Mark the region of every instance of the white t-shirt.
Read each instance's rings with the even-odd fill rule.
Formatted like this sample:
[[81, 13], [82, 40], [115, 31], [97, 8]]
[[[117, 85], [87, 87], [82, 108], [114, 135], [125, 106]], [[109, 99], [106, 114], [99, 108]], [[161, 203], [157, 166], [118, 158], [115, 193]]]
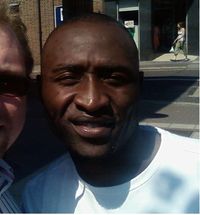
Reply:
[[161, 129], [155, 128], [148, 126], [140, 126], [140, 129], [144, 129], [150, 133], [157, 132], [161, 134], [161, 145], [155, 157], [148, 167], [140, 174], [129, 182], [117, 186], [107, 187], [95, 187], [88, 184], [81, 179], [78, 175], [72, 160], [68, 154], [64, 155], [54, 162], [39, 174], [28, 182], [23, 197], [23, 205], [25, 212], [34, 213], [190, 213], [198, 212], [199, 170], [199, 145], [198, 140], [188, 138], [175, 135]]
[[177, 40], [182, 42], [185, 41], [185, 29], [184, 28], [180, 28], [182, 29], [178, 30], [178, 35]]

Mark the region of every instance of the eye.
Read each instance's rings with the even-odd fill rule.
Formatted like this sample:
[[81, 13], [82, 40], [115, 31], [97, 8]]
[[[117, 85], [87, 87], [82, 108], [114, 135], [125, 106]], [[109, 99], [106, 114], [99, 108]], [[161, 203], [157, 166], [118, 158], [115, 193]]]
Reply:
[[123, 73], [115, 72], [111, 73], [105, 73], [102, 78], [106, 83], [114, 86], [120, 86], [128, 84], [130, 81], [130, 77]]
[[60, 84], [62, 85], [66, 85], [68, 86], [73, 85], [79, 82], [81, 78], [81, 75], [78, 73], [69, 72], [65, 72], [63, 73], [58, 75], [54, 80]]
[[9, 97], [24, 96], [28, 93], [29, 85], [29, 80], [24, 77], [0, 77], [0, 95], [6, 96]]

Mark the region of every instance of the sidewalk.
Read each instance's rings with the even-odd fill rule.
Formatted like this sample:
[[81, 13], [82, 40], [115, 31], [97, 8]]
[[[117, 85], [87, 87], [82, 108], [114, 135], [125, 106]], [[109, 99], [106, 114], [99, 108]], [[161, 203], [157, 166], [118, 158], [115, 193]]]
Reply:
[[152, 70], [156, 71], [162, 69], [163, 71], [166, 70], [174, 70], [172, 69], [179, 70], [188, 70], [199, 69], [199, 56], [193, 55], [188, 55], [188, 61], [184, 61], [184, 56], [183, 54], [179, 54], [177, 57], [177, 61], [174, 61], [172, 60], [174, 56], [173, 53], [166, 53], [159, 55], [157, 54], [152, 61], [140, 61], [140, 69], [143, 70], [148, 71]]
[[[163, 55], [157, 57], [152, 61], [155, 62], [162, 62], [166, 61], [167, 62], [171, 62], [171, 59], [173, 59], [174, 55], [173, 53], [164, 53], [166, 54], [161, 54]], [[189, 61], [186, 62], [191, 63], [195, 61], [196, 60], [198, 60], [198, 56], [192, 55], [188, 55], [188, 57]], [[180, 53], [179, 55], [178, 53], [177, 60], [178, 61], [183, 61], [185, 57], [184, 56], [184, 55]]]
[[[142, 100], [141, 102], [140, 100], [139, 113], [140, 125], [151, 125], [165, 129], [183, 135], [187, 134], [187, 136], [189, 136], [193, 138], [199, 138], [199, 103], [175, 102], [154, 101], [150, 100]], [[197, 96], [199, 95], [195, 95], [193, 96]]]

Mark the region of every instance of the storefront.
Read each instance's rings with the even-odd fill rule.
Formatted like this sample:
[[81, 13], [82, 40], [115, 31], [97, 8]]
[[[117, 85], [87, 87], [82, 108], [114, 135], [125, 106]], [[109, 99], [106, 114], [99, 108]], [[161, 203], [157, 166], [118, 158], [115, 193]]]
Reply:
[[138, 0], [131, 0], [133, 1], [127, 0], [121, 0], [117, 1], [113, 0], [111, 1], [105, 1], [105, 13], [108, 15], [110, 15], [118, 20], [123, 23], [125, 27], [127, 27], [134, 39], [138, 48], [139, 48], [139, 21], [138, 17], [139, 11]]
[[189, 54], [198, 54], [198, 44], [199, 44], [198, 40], [199, 36], [198, 32], [199, 20], [198, 11], [199, 9], [198, 0], [153, 0], [149, 1], [141, 0], [104, 0], [104, 6], [105, 14], [109, 15], [115, 18], [123, 23], [129, 30], [133, 36], [140, 53], [140, 60], [150, 60], [157, 54], [162, 54], [168, 52], [174, 39], [176, 38], [177, 34], [177, 26], [176, 28], [178, 22], [184, 22], [186, 27], [186, 36], [188, 51]]
[[[162, 1], [164, 0], [152, 0], [152, 38], [154, 51], [159, 52], [163, 52], [168, 51], [177, 35], [177, 23], [179, 22], [183, 22], [187, 27], [187, 19], [188, 1], [184, 0], [175, 0], [177, 1], [168, 0]], [[155, 43], [158, 42], [158, 44]]]

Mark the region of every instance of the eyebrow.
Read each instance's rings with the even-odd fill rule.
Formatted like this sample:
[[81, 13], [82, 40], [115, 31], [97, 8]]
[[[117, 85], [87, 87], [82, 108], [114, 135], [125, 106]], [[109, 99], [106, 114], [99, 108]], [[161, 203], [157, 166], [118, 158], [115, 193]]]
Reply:
[[53, 68], [51, 71], [54, 73], [58, 73], [64, 71], [72, 71], [70, 72], [84, 71], [86, 68], [84, 66], [77, 64], [68, 64], [66, 65], [59, 65], [55, 67], [57, 68]]
[[[106, 71], [111, 73], [115, 71], [116, 72], [122, 72], [122, 71], [127, 73], [128, 74], [133, 75], [134, 71], [139, 71], [136, 67], [136, 69], [126, 66], [115, 64], [107, 64], [109, 65], [104, 65], [96, 66], [95, 69], [98, 72], [106, 72]], [[64, 65], [63, 63], [63, 65], [59, 65], [52, 69], [51, 71], [54, 73], [56, 73], [64, 71], [77, 72], [84, 72], [87, 68], [88, 67], [78, 64], [68, 64]]]
[[102, 72], [100, 71], [115, 72], [124, 72], [128, 74], [133, 74], [134, 72], [134, 68], [128, 67], [129, 66], [117, 65], [104, 65], [106, 66], [101, 65], [103, 66], [99, 66], [95, 69], [97, 69], [97, 71]]

